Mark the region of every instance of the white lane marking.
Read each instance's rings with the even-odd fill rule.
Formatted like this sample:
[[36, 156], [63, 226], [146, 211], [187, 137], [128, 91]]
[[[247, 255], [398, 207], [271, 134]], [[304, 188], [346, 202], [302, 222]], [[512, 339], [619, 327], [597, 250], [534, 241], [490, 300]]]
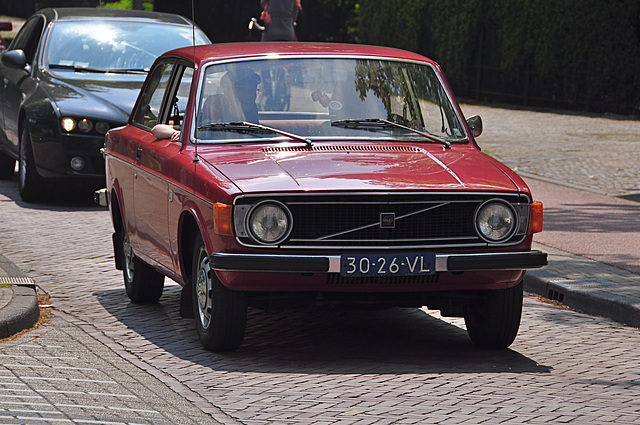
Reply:
[[0, 394], [0, 397], [4, 397], [11, 398], [11, 397], [18, 398], [34, 398], [41, 399], [44, 397], [38, 396], [31, 396], [13, 395], [6, 395]]
[[66, 370], [91, 371], [98, 371], [98, 369], [94, 368], [67, 367], [65, 366], [54, 366], [54, 367], [43, 365], [38, 365], [16, 364], [3, 364], [4, 367], [16, 367], [39, 368], [45, 368], [59, 370]]
[[77, 360], [78, 358], [79, 357], [59, 356], [38, 356], [18, 355], [14, 355], [0, 354], [0, 357], [11, 358], [17, 358], [38, 359], [45, 359], [49, 360], [52, 359], [73, 360]]

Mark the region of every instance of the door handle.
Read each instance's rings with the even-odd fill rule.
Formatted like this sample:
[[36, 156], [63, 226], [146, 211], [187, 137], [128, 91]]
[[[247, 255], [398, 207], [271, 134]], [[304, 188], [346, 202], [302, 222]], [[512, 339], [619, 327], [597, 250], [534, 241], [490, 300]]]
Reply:
[[138, 148], [136, 154], [136, 161], [140, 161], [142, 154], [142, 149], [140, 148]]

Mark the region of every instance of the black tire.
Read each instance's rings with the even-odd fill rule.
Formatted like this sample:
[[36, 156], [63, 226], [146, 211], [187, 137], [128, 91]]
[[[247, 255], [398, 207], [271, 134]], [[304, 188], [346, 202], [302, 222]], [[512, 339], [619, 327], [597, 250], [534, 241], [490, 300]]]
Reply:
[[474, 344], [479, 347], [490, 349], [504, 349], [511, 345], [517, 335], [521, 319], [523, 300], [523, 284], [521, 280], [516, 286], [507, 289], [486, 291], [486, 298], [467, 307], [464, 318], [468, 334]]
[[218, 279], [214, 270], [209, 267], [209, 259], [201, 236], [199, 233], [194, 244], [191, 282], [193, 297], [193, 308], [196, 326], [202, 346], [209, 351], [221, 352], [235, 350], [241, 345], [245, 333], [247, 318], [247, 296], [245, 292], [229, 290]]
[[0, 153], [0, 180], [7, 180], [11, 178], [14, 173], [16, 160], [1, 152]]
[[35, 165], [32, 148], [32, 143], [29, 131], [25, 120], [22, 126], [20, 137], [18, 167], [18, 183], [20, 196], [24, 202], [38, 202], [44, 199], [45, 194], [48, 193], [47, 185], [43, 178], [38, 175]]
[[121, 250], [124, 282], [127, 295], [133, 303], [142, 304], [150, 304], [157, 303], [163, 293], [164, 281], [164, 276], [142, 260], [136, 256], [123, 229], [119, 229], [118, 236], [120, 242], [119, 246]]

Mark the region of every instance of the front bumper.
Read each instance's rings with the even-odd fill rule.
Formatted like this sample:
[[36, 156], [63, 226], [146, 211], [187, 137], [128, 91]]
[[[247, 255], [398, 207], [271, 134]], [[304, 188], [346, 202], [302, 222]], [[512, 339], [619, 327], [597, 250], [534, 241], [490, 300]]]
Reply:
[[[246, 272], [333, 273], [341, 273], [341, 255], [282, 255], [213, 253], [209, 258], [211, 268], [221, 271]], [[547, 254], [538, 250], [526, 252], [486, 253], [460, 254], [435, 254], [435, 272], [487, 271], [492, 270], [520, 270], [538, 268], [547, 265]]]

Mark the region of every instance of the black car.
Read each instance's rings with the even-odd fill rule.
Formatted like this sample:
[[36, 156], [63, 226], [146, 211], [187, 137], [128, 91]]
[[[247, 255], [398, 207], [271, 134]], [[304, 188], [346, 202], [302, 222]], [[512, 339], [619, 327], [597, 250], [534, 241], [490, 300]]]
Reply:
[[79, 185], [87, 187], [103, 187], [105, 183], [104, 161], [100, 153], [106, 132], [111, 128], [125, 125], [149, 68], [161, 53], [175, 48], [210, 43], [206, 35], [186, 18], [172, 14], [127, 10], [83, 8], [52, 8], [39, 11], [28, 19], [7, 50], [0, 54], [0, 178], [11, 178], [18, 160], [19, 188], [22, 199], [31, 202], [41, 200], [56, 185]]

